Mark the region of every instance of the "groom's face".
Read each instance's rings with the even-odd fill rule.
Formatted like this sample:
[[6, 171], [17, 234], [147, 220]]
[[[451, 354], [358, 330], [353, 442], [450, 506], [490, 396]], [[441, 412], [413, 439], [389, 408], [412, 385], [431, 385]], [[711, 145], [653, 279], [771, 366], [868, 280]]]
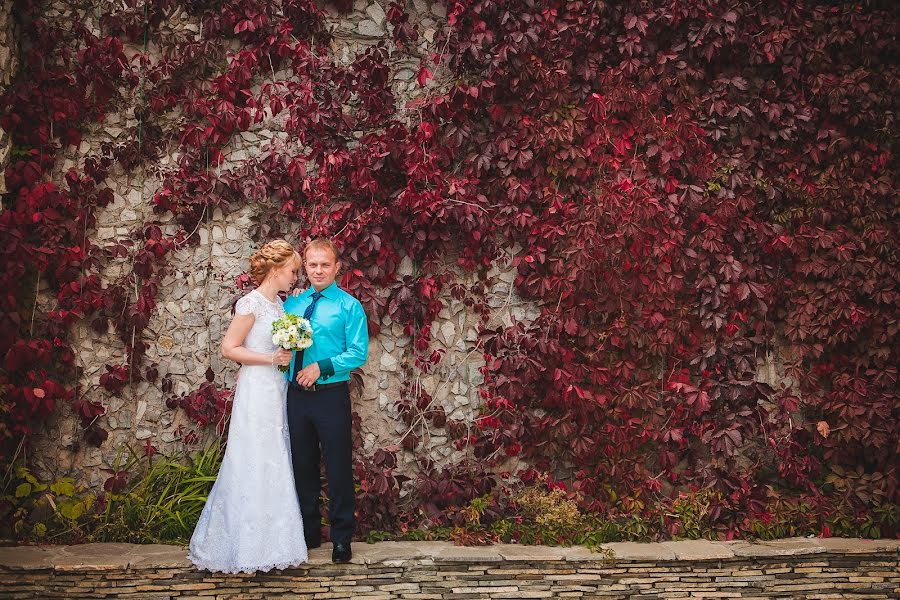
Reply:
[[307, 249], [304, 266], [308, 278], [311, 284], [316, 291], [321, 291], [328, 287], [335, 281], [340, 266], [341, 265], [329, 248], [322, 248], [315, 247]]

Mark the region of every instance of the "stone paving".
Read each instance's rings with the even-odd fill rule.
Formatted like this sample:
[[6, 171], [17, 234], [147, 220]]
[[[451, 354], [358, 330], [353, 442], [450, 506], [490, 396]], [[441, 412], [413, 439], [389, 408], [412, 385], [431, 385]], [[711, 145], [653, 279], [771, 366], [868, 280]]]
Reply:
[[407, 542], [355, 543], [353, 561], [345, 566], [330, 563], [330, 545], [311, 551], [309, 562], [297, 568], [253, 574], [223, 575], [193, 569], [182, 546], [106, 544], [0, 547], [0, 598], [294, 598], [337, 599], [344, 598], [441, 600], [479, 598], [624, 598], [647, 599], [680, 598], [900, 598], [900, 540], [820, 539], [794, 538], [762, 542], [714, 542], [699, 540], [646, 544], [629, 542], [605, 544], [602, 552], [592, 552], [585, 547], [508, 546], [460, 547], [441, 542]]

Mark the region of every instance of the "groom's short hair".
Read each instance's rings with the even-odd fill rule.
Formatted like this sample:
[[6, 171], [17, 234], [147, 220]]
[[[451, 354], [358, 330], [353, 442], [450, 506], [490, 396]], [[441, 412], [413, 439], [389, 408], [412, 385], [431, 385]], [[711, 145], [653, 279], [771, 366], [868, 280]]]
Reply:
[[327, 249], [331, 251], [334, 257], [336, 262], [340, 262], [340, 254], [335, 244], [330, 239], [324, 238], [316, 238], [309, 242], [304, 249], [304, 258], [305, 258], [309, 250], [314, 248], [323, 249]]

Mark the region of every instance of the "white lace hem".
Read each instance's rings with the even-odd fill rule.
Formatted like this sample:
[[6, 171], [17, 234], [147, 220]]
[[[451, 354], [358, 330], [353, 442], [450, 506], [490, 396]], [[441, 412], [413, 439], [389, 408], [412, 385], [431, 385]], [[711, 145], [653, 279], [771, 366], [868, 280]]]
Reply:
[[252, 574], [258, 571], [267, 572], [273, 569], [282, 570], [289, 568], [296, 567], [308, 561], [308, 557], [297, 558], [287, 562], [269, 563], [263, 565], [247, 566], [241, 566], [214, 564], [200, 559], [189, 553], [188, 559], [199, 569], [217, 573], [237, 574], [242, 573]]

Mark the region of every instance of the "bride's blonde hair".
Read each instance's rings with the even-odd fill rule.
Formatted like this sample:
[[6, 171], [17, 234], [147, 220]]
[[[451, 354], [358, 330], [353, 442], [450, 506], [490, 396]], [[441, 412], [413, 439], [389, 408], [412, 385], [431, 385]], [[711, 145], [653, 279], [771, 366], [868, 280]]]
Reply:
[[282, 239], [277, 239], [266, 243], [250, 257], [250, 265], [249, 274], [251, 278], [256, 285], [260, 285], [270, 271], [274, 268], [280, 267], [292, 259], [297, 268], [302, 264], [302, 260], [299, 254], [292, 245]]

